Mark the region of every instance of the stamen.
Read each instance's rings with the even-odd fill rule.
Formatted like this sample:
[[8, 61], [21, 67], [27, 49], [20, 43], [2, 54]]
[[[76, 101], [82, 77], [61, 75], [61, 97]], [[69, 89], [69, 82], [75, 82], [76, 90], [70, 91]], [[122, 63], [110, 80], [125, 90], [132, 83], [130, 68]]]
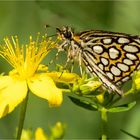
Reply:
[[52, 40], [52, 38], [50, 38], [47, 40], [43, 35], [41, 41], [40, 40], [40, 36], [39, 32], [38, 35], [35, 42], [34, 40], [33, 42], [32, 36], [29, 37], [29, 44], [20, 46], [19, 41], [17, 36], [13, 37], [12, 35], [11, 40], [8, 38], [6, 38], [4, 39], [5, 45], [0, 46], [0, 55], [11, 65], [15, 68], [19, 75], [23, 78], [27, 78], [31, 76], [36, 72], [38, 67], [40, 63], [47, 54], [52, 48], [55, 48], [58, 41], [58, 39], [56, 39], [54, 43]]

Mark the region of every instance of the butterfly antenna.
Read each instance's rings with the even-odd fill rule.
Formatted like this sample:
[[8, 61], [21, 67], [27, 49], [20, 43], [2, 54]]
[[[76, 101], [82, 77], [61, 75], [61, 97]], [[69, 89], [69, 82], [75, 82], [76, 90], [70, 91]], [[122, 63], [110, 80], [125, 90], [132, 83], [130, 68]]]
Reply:
[[[53, 27], [48, 24], [46, 24], [45, 27], [46, 31], [47, 29], [52, 27], [53, 29]], [[47, 35], [46, 33], [46, 38], [57, 36], [57, 34], [52, 34], [54, 35], [47, 36]]]

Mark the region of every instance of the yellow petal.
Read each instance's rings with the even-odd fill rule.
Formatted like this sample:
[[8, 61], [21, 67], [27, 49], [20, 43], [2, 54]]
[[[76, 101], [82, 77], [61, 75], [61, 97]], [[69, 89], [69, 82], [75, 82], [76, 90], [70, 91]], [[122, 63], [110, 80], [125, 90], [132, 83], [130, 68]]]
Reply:
[[[140, 70], [138, 71], [136, 71], [133, 76], [134, 86], [135, 89], [139, 91], [140, 91]], [[133, 87], [132, 86], [132, 88], [133, 88]]]
[[0, 76], [0, 118], [13, 111], [18, 104], [21, 103], [26, 96], [27, 92], [27, 86], [26, 81], [21, 81], [16, 79], [9, 76]]
[[58, 88], [56, 86], [54, 82], [50, 77], [46, 76], [46, 74], [39, 74], [37, 75], [36, 75], [29, 80], [28, 81], [28, 85], [31, 91], [38, 96], [47, 100], [48, 100], [49, 104], [49, 105], [54, 106], [59, 106], [62, 102], [62, 91]]
[[32, 130], [28, 129], [27, 130], [23, 129], [22, 132], [22, 134], [20, 140], [32, 140]]
[[54, 80], [54, 81], [58, 82], [69, 83], [73, 83], [80, 78], [77, 74], [73, 73], [59, 72], [51, 72], [46, 74]]
[[48, 140], [48, 138], [44, 133], [43, 129], [41, 128], [37, 128], [36, 132], [35, 133], [35, 140]]
[[103, 103], [105, 99], [104, 97], [104, 93], [106, 92], [104, 92], [96, 96], [97, 100], [98, 98], [99, 103]]
[[133, 81], [135, 82], [135, 86], [136, 90], [140, 91], [140, 78], [137, 78]]

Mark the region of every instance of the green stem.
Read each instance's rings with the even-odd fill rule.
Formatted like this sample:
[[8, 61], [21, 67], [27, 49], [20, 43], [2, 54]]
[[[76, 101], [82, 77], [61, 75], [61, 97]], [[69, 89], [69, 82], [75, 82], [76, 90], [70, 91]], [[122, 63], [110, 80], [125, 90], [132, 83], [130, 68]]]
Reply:
[[27, 95], [23, 102], [22, 102], [20, 114], [19, 122], [17, 136], [17, 140], [20, 140], [21, 136], [24, 123], [26, 113], [28, 98], [28, 92]]
[[107, 126], [107, 110], [104, 108], [102, 108], [101, 111], [101, 124], [102, 122], [101, 126], [102, 124], [101, 129], [101, 134], [102, 132], [101, 140], [107, 140], [107, 129], [108, 131]]
[[63, 92], [71, 92], [71, 90], [67, 89], [62, 89]]

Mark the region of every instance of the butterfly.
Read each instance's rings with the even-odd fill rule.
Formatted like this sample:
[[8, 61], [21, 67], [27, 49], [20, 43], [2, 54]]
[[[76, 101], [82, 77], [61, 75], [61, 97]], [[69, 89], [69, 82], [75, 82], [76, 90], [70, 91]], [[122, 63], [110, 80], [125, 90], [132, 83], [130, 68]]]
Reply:
[[107, 89], [112, 92], [118, 93], [120, 95], [124, 94], [120, 87], [121, 84], [129, 80], [132, 76], [134, 71], [140, 69], [140, 36], [136, 35], [132, 35], [124, 33], [112, 32], [105, 31], [99, 30], [89, 30], [78, 33], [74, 33], [74, 31], [72, 28], [63, 26], [65, 27], [60, 28], [56, 28], [58, 36], [63, 40], [63, 42], [60, 46], [61, 49], [67, 51], [67, 55], [69, 60], [71, 60], [75, 59], [79, 61], [79, 66], [83, 62], [85, 66], [89, 71], [89, 72], [96, 75]]

